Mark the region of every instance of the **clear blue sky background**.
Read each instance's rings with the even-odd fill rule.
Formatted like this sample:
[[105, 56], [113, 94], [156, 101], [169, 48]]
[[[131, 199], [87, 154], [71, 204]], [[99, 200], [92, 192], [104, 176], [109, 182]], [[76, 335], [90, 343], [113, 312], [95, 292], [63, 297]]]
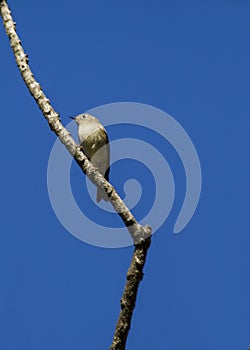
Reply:
[[[20, 1], [10, 1], [10, 5], [24, 46], [29, 55], [31, 67], [55, 108], [61, 114], [64, 124], [68, 123], [67, 117], [110, 102], [131, 101], [153, 105], [171, 114], [185, 129], [193, 140], [200, 157], [203, 175], [203, 188], [198, 209], [188, 226], [178, 236], [171, 233], [181, 202], [175, 202], [169, 219], [153, 238], [126, 349], [246, 350], [250, 343], [250, 291], [249, 180], [250, 176], [249, 155], [250, 11], [249, 1], [92, 1]], [[51, 207], [47, 191], [47, 162], [55, 138], [23, 83], [14, 61], [6, 36], [1, 25], [0, 31], [1, 151], [1, 181], [0, 290], [0, 350], [108, 349], [119, 312], [119, 304], [133, 248], [103, 249], [85, 244], [68, 233], [57, 219]], [[185, 184], [182, 169], [177, 167], [177, 198], [183, 198]], [[157, 144], [157, 138], [151, 142]]]

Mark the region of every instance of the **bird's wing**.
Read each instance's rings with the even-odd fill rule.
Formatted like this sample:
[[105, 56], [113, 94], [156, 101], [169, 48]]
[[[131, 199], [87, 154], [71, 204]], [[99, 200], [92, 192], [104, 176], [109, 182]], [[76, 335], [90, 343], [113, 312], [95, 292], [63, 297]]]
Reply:
[[85, 154], [88, 158], [98, 169], [102, 175], [104, 175], [107, 180], [108, 180], [109, 173], [110, 157], [110, 147], [108, 137], [104, 129], [103, 128], [104, 132], [100, 133], [100, 130], [97, 131], [88, 136], [81, 144], [82, 147]]

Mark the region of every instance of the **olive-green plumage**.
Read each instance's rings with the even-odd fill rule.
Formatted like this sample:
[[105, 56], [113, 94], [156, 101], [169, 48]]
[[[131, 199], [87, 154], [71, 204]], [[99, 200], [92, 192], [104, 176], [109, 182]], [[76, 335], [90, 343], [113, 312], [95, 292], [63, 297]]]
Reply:
[[[85, 113], [86, 114], [81, 114], [76, 117], [71, 117], [78, 125], [78, 136], [79, 142], [83, 149], [84, 153], [88, 158], [98, 169], [100, 173], [104, 176], [106, 180], [109, 180], [110, 153], [110, 147], [108, 137], [105, 129], [102, 125], [97, 118], [89, 114]], [[96, 199], [98, 203], [101, 199], [108, 201], [108, 198], [105, 192], [100, 188], [98, 188]]]

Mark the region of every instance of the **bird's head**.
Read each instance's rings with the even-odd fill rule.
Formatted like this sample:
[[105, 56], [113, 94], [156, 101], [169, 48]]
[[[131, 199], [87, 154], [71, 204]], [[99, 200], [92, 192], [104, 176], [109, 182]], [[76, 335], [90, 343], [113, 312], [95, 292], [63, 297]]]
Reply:
[[92, 121], [96, 119], [94, 116], [93, 116], [89, 114], [86, 113], [82, 114], [77, 115], [79, 116], [73, 117], [69, 117], [72, 119], [79, 125], [82, 122], [88, 121]]

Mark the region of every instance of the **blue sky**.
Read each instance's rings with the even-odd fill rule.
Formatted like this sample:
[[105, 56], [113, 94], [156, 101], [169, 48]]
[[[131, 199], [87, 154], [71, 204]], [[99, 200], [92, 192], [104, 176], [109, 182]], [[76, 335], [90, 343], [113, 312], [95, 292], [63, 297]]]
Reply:
[[[178, 235], [173, 235], [173, 227], [184, 197], [185, 177], [177, 156], [168, 144], [163, 152], [172, 167], [176, 182], [176, 196], [172, 210], [166, 222], [153, 238], [127, 344], [127, 350], [139, 349], [238, 350], [247, 349], [250, 344], [250, 288], [249, 186], [249, 115], [250, 49], [249, 45], [250, 1], [128, 1], [124, 2], [78, 1], [72, 3], [46, 0], [42, 2], [9, 2], [32, 70], [66, 126], [69, 117], [104, 104], [125, 101], [142, 103], [154, 106], [170, 114], [183, 126], [195, 145], [202, 166], [203, 186], [200, 201], [195, 214], [186, 228]], [[110, 345], [119, 311], [119, 304], [133, 248], [105, 249], [86, 244], [72, 236], [59, 222], [50, 204], [47, 188], [47, 163], [55, 138], [22, 81], [2, 26], [0, 31], [1, 53], [0, 76], [2, 128], [1, 139], [2, 158], [1, 187], [2, 228], [0, 238], [0, 348], [4, 350], [59, 349], [107, 349]], [[122, 192], [122, 177], [129, 164], [111, 171], [111, 180]], [[72, 187], [75, 194], [84, 179], [77, 167], [72, 165]], [[151, 135], [151, 144], [161, 147], [158, 135]], [[142, 178], [142, 184], [145, 188], [147, 172]], [[113, 130], [112, 139], [117, 136]]]

